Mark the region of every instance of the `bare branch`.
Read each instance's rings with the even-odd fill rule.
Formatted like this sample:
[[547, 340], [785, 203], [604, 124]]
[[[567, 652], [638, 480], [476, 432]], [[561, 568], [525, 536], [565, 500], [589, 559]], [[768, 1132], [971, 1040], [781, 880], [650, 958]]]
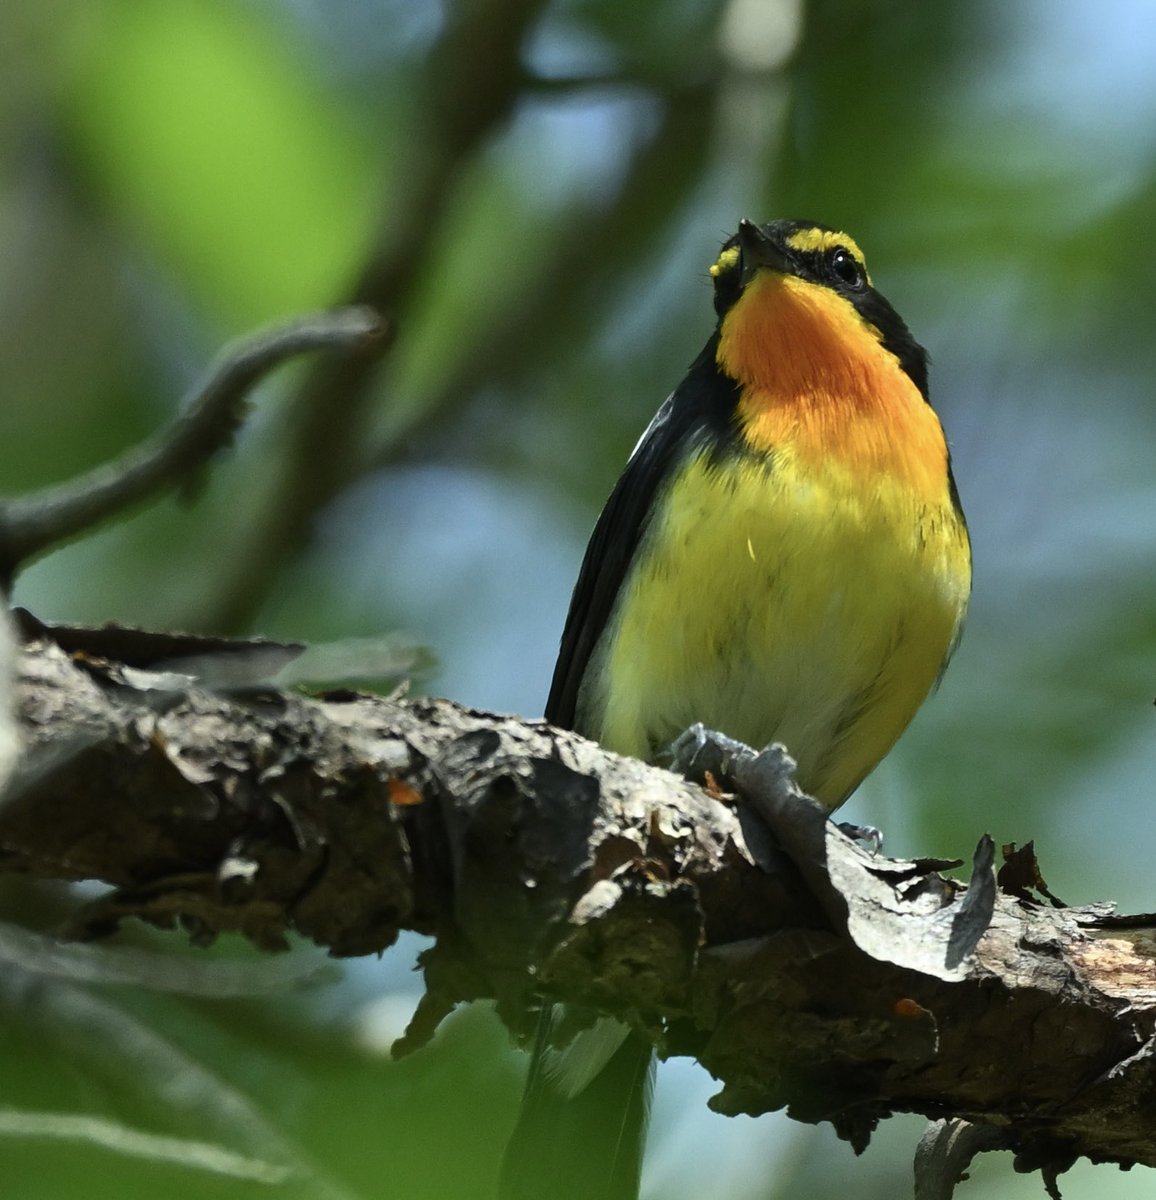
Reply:
[[[616, 1015], [653, 1040], [663, 1054], [693, 1055], [723, 1083], [712, 1107], [729, 1114], [787, 1108], [798, 1120], [827, 1120], [859, 1149], [882, 1117], [901, 1110], [997, 1128], [1020, 1169], [1040, 1169], [1050, 1184], [1077, 1158], [1156, 1166], [1156, 1130], [1148, 1115], [1156, 1083], [1156, 968], [1146, 953], [1156, 920], [1112, 917], [1110, 904], [1058, 909], [994, 891], [989, 841], [981, 841], [970, 889], [938, 873], [943, 863], [875, 857], [845, 837], [791, 784], [782, 755], [766, 751], [736, 771], [757, 802], [707, 792], [666, 771], [611, 754], [572, 734], [435, 700], [391, 701], [341, 692], [314, 699], [254, 687], [217, 693], [39, 642], [22, 655], [21, 713], [27, 752], [0, 811], [0, 869], [43, 878], [104, 880], [116, 890], [77, 915], [76, 930], [97, 935], [131, 915], [206, 940], [235, 929], [271, 949], [294, 930], [340, 954], [367, 954], [389, 946], [403, 927], [437, 936], [424, 958], [428, 993], [401, 1051], [415, 1049], [454, 1003], [487, 995], [516, 1029], [542, 992]], [[957, 1152], [940, 1178], [966, 1163]]]
[[227, 349], [186, 401], [172, 425], [110, 463], [103, 464], [79, 478], [0, 503], [0, 576], [7, 580], [32, 556], [105, 520], [161, 488], [176, 486], [204, 465], [213, 454], [229, 444], [242, 419], [242, 403], [253, 385], [274, 367], [302, 353], [337, 348], [349, 351], [385, 348], [385, 327], [375, 312], [362, 306], [308, 315], [252, 336]]

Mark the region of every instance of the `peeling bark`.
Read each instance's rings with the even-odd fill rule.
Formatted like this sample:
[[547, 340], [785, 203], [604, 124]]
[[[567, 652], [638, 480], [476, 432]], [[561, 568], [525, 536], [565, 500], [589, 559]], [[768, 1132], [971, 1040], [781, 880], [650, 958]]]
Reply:
[[[0, 869], [39, 878], [104, 880], [113, 890], [78, 914], [73, 932], [98, 936], [129, 916], [187, 931], [199, 942], [233, 929], [272, 950], [293, 930], [344, 956], [382, 951], [406, 928], [437, 938], [424, 957], [428, 994], [399, 1051], [416, 1049], [456, 1002], [492, 996], [510, 1027], [521, 1029], [539, 992], [618, 1015], [651, 1038], [663, 1053], [695, 1055], [723, 1084], [714, 1108], [751, 1114], [786, 1106], [799, 1120], [828, 1120], [860, 1149], [881, 1117], [903, 1110], [993, 1127], [1020, 1167], [1053, 1176], [1077, 1158], [1156, 1165], [1155, 976], [1152, 917], [1115, 918], [1109, 904], [1064, 909], [997, 891], [990, 844], [981, 840], [969, 888], [941, 874], [944, 862], [894, 860], [871, 854], [841, 834], [792, 783], [781, 751], [715, 762], [719, 777], [742, 801], [539, 723], [474, 711], [442, 700], [387, 700], [344, 692], [312, 699], [259, 685], [212, 690], [181, 673], [181, 664], [130, 666], [38, 639], [25, 647], [19, 666], [24, 757], [0, 810]], [[956, 1129], [925, 1141], [926, 1195], [944, 1195], [967, 1142]]]

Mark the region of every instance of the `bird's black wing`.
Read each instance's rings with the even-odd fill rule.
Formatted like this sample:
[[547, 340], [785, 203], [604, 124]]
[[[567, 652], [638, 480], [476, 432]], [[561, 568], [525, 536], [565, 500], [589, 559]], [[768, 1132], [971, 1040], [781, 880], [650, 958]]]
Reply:
[[717, 332], [691, 367], [684, 380], [660, 408], [637, 445], [600, 516], [587, 547], [571, 601], [545, 712], [550, 724], [574, 728], [579, 689], [593, 651], [610, 618], [619, 593], [645, 532], [660, 489], [668, 482], [673, 465], [682, 461], [683, 450], [699, 441], [706, 447], [721, 448], [730, 440], [738, 388], [716, 365]]

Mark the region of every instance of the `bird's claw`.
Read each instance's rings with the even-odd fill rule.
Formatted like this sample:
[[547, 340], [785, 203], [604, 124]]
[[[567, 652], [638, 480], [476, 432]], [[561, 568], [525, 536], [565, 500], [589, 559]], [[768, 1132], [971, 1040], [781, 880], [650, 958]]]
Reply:
[[881, 830], [871, 825], [864, 825], [848, 822], [836, 822], [837, 828], [853, 841], [860, 845], [872, 855], [877, 855], [883, 850], [883, 835]]
[[755, 758], [756, 752], [746, 744], [707, 727], [700, 722], [689, 727], [660, 752], [658, 760], [661, 764], [691, 780], [701, 782], [709, 775], [716, 780], [730, 776], [736, 759]]

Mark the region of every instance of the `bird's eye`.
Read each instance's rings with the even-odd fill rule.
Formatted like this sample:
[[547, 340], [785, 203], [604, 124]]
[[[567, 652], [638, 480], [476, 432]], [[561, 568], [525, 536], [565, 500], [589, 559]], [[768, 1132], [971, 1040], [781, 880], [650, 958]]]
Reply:
[[836, 278], [849, 287], [856, 288], [862, 287], [865, 281], [862, 265], [850, 251], [843, 247], [838, 247], [831, 251], [828, 260], [830, 268]]

